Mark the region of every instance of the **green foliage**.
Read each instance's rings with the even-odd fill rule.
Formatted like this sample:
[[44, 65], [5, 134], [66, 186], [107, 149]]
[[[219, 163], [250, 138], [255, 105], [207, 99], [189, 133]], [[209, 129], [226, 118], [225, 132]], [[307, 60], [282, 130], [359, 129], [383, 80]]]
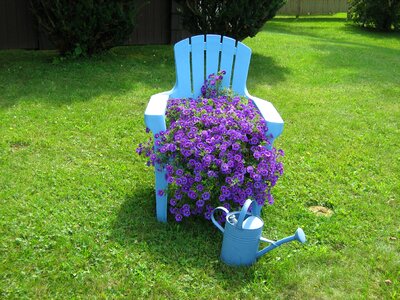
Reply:
[[364, 27], [376, 28], [378, 30], [387, 31], [400, 29], [400, 0], [349, 0], [349, 17], [356, 23]]
[[273, 18], [278, 10], [285, 4], [286, 0], [261, 0], [257, 1], [251, 0], [177, 0], [176, 2], [181, 6], [179, 11], [182, 17], [182, 21], [184, 28], [193, 34], [201, 34], [214, 33], [229, 36], [238, 40], [242, 40], [247, 37], [254, 37], [265, 23], [265, 22]]
[[135, 1], [131, 0], [101, 0], [97, 1], [89, 0], [78, 1], [62, 0], [30, 0], [33, 12], [36, 17], [39, 24], [51, 41], [59, 51], [61, 55], [69, 55], [76, 57], [89, 55], [106, 50], [122, 42], [132, 31], [134, 27], [134, 19], [136, 11]]

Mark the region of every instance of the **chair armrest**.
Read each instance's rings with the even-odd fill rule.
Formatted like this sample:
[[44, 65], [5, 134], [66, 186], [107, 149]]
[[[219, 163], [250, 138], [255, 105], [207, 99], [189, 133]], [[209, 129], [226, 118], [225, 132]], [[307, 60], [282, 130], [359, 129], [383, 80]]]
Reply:
[[261, 114], [267, 123], [268, 130], [267, 135], [272, 134], [272, 140], [276, 139], [282, 132], [283, 128], [284, 122], [280, 115], [272, 103], [246, 93], [247, 97], [252, 100], [259, 110]]
[[151, 130], [153, 134], [155, 134], [161, 131], [166, 130], [165, 113], [166, 113], [167, 104], [171, 91], [159, 93], [158, 94], [152, 95], [145, 111], [145, 123], [147, 127]]

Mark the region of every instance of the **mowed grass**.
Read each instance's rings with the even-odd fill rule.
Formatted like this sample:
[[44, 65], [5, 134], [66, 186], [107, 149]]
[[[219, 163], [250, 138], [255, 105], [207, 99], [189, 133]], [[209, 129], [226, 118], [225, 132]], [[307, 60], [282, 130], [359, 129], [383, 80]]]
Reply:
[[[345, 24], [344, 18], [275, 18], [256, 37], [243, 42], [254, 50], [248, 81], [249, 93], [273, 102], [285, 121], [285, 130], [275, 145], [285, 150], [285, 173], [274, 190], [276, 204], [263, 208], [264, 236], [275, 239], [292, 234], [297, 227], [304, 228], [308, 239], [307, 244], [290, 243], [270, 252], [250, 268], [230, 268], [219, 261], [222, 236], [208, 221], [160, 224], [155, 221], [154, 178], [153, 171], [145, 166], [145, 160], [134, 153], [135, 145], [145, 140], [143, 114], [150, 95], [170, 89], [175, 81], [172, 46], [139, 46], [114, 48], [109, 53], [92, 59], [52, 63], [56, 54], [51, 51], [0, 51], [0, 298], [144, 298], [291, 299], [398, 299], [400, 295], [400, 209], [399, 205], [400, 143], [400, 35], [369, 32]], [[313, 205], [325, 206], [335, 211], [331, 217], [317, 216], [308, 210]]]

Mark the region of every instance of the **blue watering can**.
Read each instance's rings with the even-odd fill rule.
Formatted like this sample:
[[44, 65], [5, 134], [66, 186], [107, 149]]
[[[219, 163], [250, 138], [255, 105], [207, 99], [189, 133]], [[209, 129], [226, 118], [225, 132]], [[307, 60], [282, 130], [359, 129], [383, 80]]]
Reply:
[[[241, 211], [230, 212], [224, 207], [218, 207], [213, 210], [211, 218], [215, 226], [224, 233], [221, 254], [222, 261], [229, 265], [237, 266], [250, 265], [254, 263], [256, 259], [284, 243], [290, 242], [296, 240], [302, 243], [306, 242], [306, 238], [304, 232], [301, 228], [298, 228], [293, 236], [289, 236], [278, 241], [274, 241], [261, 237], [264, 221], [258, 216], [248, 212], [249, 208], [253, 205], [252, 212], [256, 211], [256, 202], [249, 199], [244, 204]], [[215, 220], [214, 213], [218, 210], [222, 210], [227, 214], [226, 218], [225, 229]], [[270, 243], [270, 245], [260, 251], [258, 250], [260, 241]]]

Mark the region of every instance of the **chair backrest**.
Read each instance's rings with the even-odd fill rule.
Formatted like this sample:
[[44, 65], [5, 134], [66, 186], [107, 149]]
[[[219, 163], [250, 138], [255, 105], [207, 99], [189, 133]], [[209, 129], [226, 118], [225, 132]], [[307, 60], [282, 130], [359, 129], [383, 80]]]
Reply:
[[204, 81], [209, 74], [218, 72], [220, 70], [225, 70], [226, 74], [223, 79], [222, 86], [230, 88], [237, 94], [244, 95], [246, 90], [246, 83], [251, 55], [251, 49], [242, 43], [228, 37], [217, 35], [198, 35], [183, 40], [175, 44], [174, 49], [176, 72], [176, 83], [171, 98], [175, 98], [198, 97], [201, 92], [201, 87], [204, 83]]

